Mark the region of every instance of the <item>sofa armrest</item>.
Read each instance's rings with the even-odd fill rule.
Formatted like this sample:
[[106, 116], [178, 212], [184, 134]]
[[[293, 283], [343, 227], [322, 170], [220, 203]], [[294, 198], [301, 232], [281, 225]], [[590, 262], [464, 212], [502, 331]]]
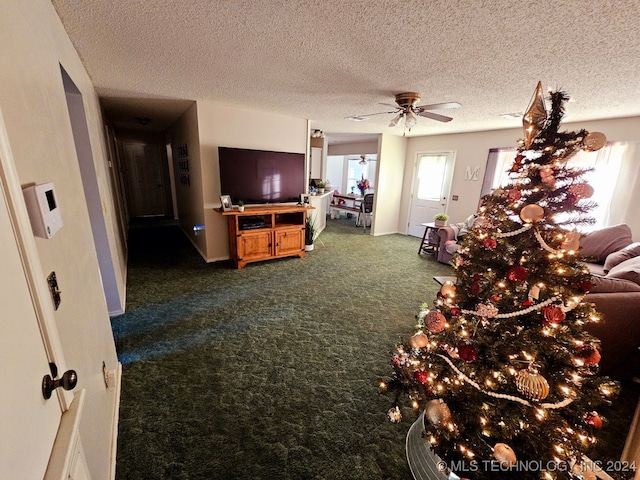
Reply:
[[456, 237], [454, 229], [449, 226], [445, 226], [438, 229], [438, 235], [440, 239], [440, 246], [442, 247], [446, 241], [455, 240], [456, 240]]
[[601, 373], [622, 380], [627, 380], [637, 374], [640, 363], [640, 292], [614, 292], [610, 293], [591, 293], [585, 296], [584, 301], [593, 303], [602, 317], [602, 322], [585, 324], [585, 330], [601, 340], [601, 349], [602, 359], [600, 363]]

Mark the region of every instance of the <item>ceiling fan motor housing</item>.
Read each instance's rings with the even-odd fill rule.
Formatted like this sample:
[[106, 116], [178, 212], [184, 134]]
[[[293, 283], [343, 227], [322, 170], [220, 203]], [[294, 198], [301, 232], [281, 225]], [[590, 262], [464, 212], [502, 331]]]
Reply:
[[395, 100], [398, 105], [402, 108], [411, 108], [417, 106], [421, 99], [420, 94], [415, 92], [406, 92], [400, 93], [395, 95]]

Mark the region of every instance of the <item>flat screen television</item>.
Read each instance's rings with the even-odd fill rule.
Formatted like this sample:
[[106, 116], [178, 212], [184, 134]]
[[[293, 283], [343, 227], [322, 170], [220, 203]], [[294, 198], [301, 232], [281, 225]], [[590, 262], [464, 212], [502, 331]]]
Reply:
[[301, 153], [278, 152], [225, 147], [218, 147], [221, 190], [221, 195], [230, 195], [232, 202], [236, 203], [241, 200], [246, 204], [256, 204], [287, 203], [300, 201], [300, 195], [305, 192], [306, 182], [305, 168], [306, 160], [305, 155]]

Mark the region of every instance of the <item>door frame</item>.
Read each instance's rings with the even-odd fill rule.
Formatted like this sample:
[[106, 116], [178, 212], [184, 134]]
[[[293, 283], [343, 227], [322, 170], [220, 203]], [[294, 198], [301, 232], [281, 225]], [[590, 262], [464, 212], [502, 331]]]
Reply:
[[448, 212], [451, 194], [457, 154], [457, 150], [431, 150], [427, 151], [419, 151], [415, 152], [415, 157], [413, 161], [413, 168], [411, 182], [410, 199], [407, 212], [407, 233], [411, 225], [411, 216], [415, 198], [415, 192], [418, 168], [418, 162], [421, 155], [444, 155], [451, 158], [451, 166], [450, 170], [445, 172], [445, 191], [441, 194], [446, 198], [446, 202], [444, 206], [444, 213]]
[[[17, 172], [1, 109], [0, 111], [0, 194], [4, 195], [18, 249], [20, 254], [24, 270], [48, 361], [57, 365], [58, 371], [63, 372], [69, 369], [64, 358], [62, 347], [56, 325], [53, 310], [50, 293], [46, 282], [46, 278], [38, 255], [36, 245]], [[74, 394], [59, 387], [56, 391], [56, 397], [62, 412], [68, 411], [73, 401]]]

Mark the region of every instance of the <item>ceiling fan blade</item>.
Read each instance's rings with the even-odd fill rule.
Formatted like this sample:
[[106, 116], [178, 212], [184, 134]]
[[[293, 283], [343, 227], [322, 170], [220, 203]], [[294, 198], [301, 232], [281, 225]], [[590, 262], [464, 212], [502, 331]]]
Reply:
[[430, 112], [425, 111], [423, 112], [419, 112], [418, 115], [442, 122], [448, 122], [452, 120], [452, 118], [450, 117], [437, 114]]
[[446, 102], [444, 103], [430, 104], [417, 106], [416, 108], [420, 110], [424, 110], [445, 109], [449, 109], [460, 108], [461, 104], [457, 102]]
[[378, 115], [389, 114], [397, 113], [401, 110], [393, 110], [395, 111], [380, 112], [367, 114], [357, 115], [351, 115], [344, 118], [351, 119], [355, 117], [362, 118], [374, 116]]

